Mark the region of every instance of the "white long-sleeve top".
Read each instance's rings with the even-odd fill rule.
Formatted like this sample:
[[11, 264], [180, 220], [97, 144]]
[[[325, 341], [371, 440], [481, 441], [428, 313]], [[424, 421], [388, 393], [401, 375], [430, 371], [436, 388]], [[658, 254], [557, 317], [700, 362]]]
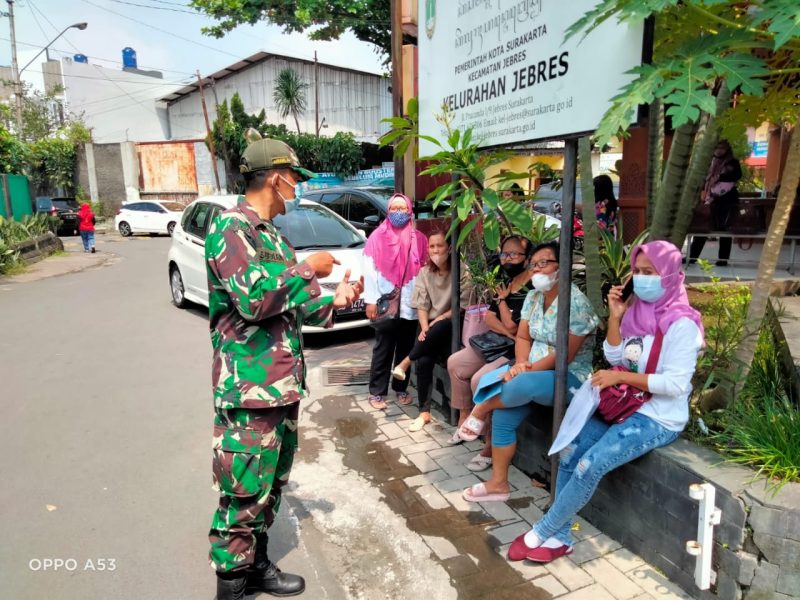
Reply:
[[[390, 293], [396, 286], [377, 271], [373, 258], [364, 254], [362, 271], [364, 278], [364, 287], [363, 298], [367, 304], [375, 304], [381, 295]], [[417, 310], [411, 306], [411, 301], [416, 280], [416, 276], [404, 285], [401, 291], [400, 318], [411, 320], [417, 320]]]
[[[699, 328], [691, 319], [684, 317], [674, 322], [664, 336], [661, 351], [655, 373], [648, 376], [648, 386], [652, 396], [651, 400], [643, 404], [637, 412], [649, 417], [671, 431], [682, 431], [689, 419], [688, 399], [692, 389], [691, 380], [695, 371], [698, 354], [703, 344], [703, 340]], [[614, 346], [605, 341], [603, 348], [606, 359], [613, 366], [623, 366], [633, 372], [644, 373], [655, 337], [652, 335], [624, 338], [620, 345]]]

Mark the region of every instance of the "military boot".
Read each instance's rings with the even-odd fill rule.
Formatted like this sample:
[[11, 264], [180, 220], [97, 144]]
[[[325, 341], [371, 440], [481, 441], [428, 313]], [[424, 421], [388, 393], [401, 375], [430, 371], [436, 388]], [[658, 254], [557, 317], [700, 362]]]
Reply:
[[237, 571], [239, 572], [217, 573], [217, 593], [216, 600], [245, 600], [245, 591], [247, 579], [247, 574], [243, 571]]
[[305, 580], [300, 576], [283, 572], [268, 559], [267, 552], [268, 537], [266, 533], [256, 534], [256, 544], [254, 564], [246, 570], [247, 578], [246, 589], [247, 593], [261, 592], [275, 596], [292, 596], [300, 594], [305, 590]]

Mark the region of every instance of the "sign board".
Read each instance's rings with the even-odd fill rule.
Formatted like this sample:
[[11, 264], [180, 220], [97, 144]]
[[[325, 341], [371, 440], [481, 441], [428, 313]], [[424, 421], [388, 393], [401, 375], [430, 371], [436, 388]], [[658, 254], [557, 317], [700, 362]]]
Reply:
[[752, 152], [750, 156], [752, 158], [766, 158], [768, 154], [768, 141], [752, 141], [751, 146]]
[[309, 181], [298, 184], [298, 188], [301, 194], [310, 191], [339, 186], [353, 186], [353, 187], [374, 185], [379, 186], [394, 187], [394, 166], [389, 167], [361, 170], [355, 174], [344, 179], [333, 173], [317, 173], [315, 177]]
[[[473, 137], [486, 147], [565, 137], [594, 130], [610, 105], [610, 99], [634, 76], [624, 73], [642, 62], [643, 24], [629, 25], [609, 19], [586, 37], [578, 35], [564, 43], [566, 29], [597, 4], [597, 0], [420, 0], [419, 13], [426, 19], [419, 35], [419, 93], [420, 133], [443, 139], [445, 129], [435, 118], [445, 104], [454, 117], [454, 126], [461, 130], [473, 127]], [[433, 145], [423, 142], [422, 153], [433, 151]]]

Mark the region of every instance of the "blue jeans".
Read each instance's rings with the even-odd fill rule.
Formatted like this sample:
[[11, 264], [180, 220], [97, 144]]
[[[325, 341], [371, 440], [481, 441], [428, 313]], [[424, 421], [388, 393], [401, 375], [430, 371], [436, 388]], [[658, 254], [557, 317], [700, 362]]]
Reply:
[[[507, 383], [503, 384], [500, 398], [504, 408], [493, 411], [492, 422], [492, 445], [496, 447], [507, 447], [516, 443], [516, 431], [518, 427], [531, 411], [531, 402], [546, 406], [552, 406], [554, 399], [555, 371], [530, 371], [519, 374]], [[572, 394], [569, 390], [580, 387], [581, 382], [569, 372], [568, 377], [568, 402], [571, 398]]]
[[80, 235], [83, 243], [84, 251], [89, 252], [91, 248], [95, 248], [95, 233], [92, 231], [80, 231]]
[[666, 429], [655, 421], [639, 413], [635, 413], [622, 423], [610, 425], [596, 417], [592, 417], [583, 428], [574, 441], [561, 451], [555, 500], [548, 511], [533, 527], [533, 531], [541, 541], [554, 536], [565, 545], [572, 545], [571, 527], [573, 518], [589, 501], [603, 476], [620, 466], [633, 460], [656, 448], [673, 442], [681, 433]]

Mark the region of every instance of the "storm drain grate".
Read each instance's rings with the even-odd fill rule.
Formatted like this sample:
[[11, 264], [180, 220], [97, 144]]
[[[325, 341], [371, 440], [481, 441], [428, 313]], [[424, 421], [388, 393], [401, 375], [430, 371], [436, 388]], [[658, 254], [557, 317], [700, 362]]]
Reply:
[[367, 385], [369, 382], [370, 369], [368, 365], [346, 365], [342, 366], [331, 366], [325, 367], [325, 385], [330, 386], [353, 385]]

